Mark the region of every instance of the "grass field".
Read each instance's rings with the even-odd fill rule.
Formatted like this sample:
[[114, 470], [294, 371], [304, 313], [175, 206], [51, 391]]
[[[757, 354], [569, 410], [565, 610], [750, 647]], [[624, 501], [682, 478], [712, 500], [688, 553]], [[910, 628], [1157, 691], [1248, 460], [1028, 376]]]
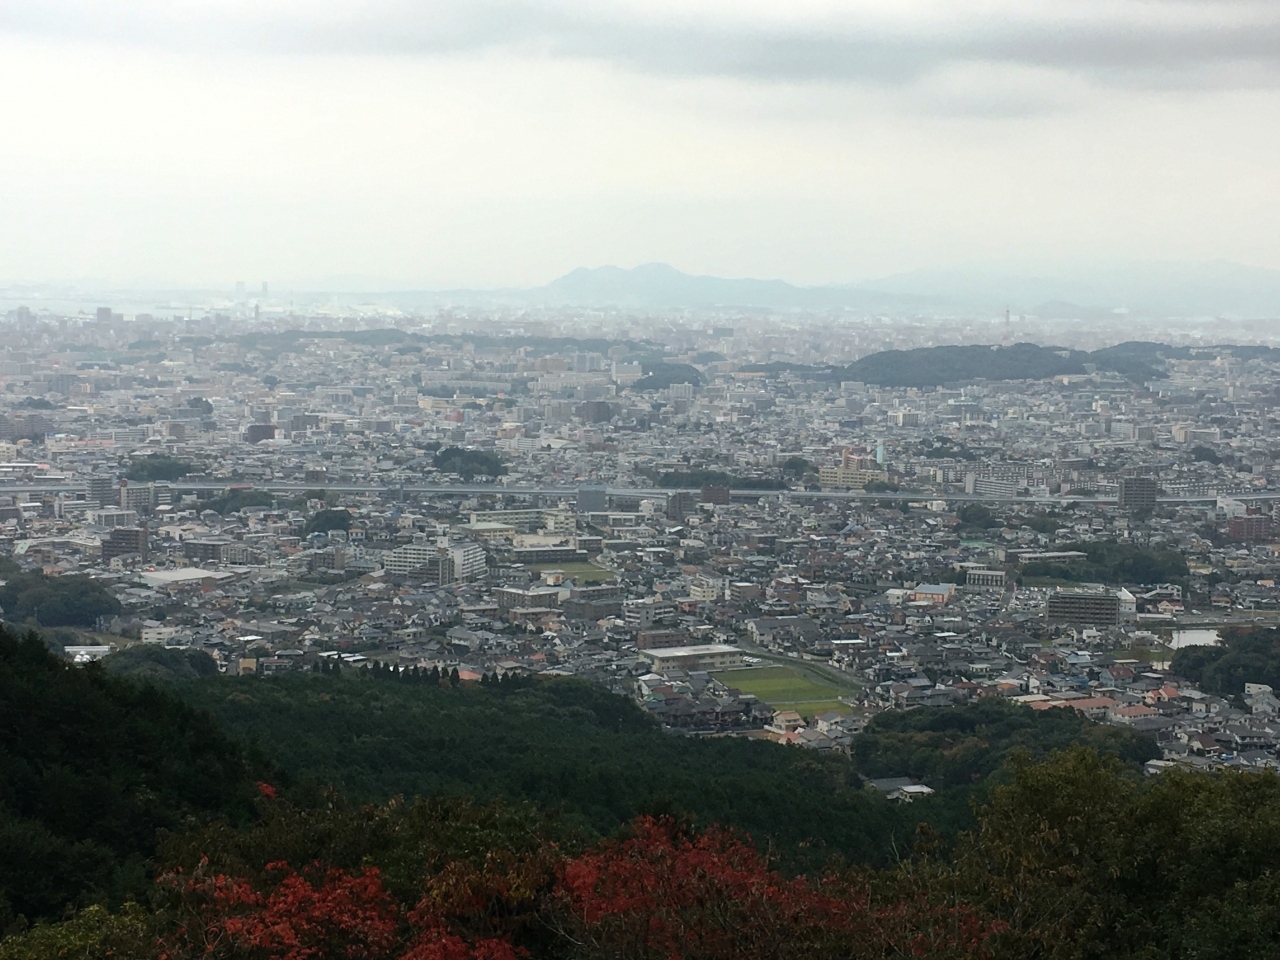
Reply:
[[807, 719], [827, 711], [849, 712], [849, 707], [836, 699], [839, 692], [836, 686], [806, 679], [784, 665], [718, 672], [713, 676], [726, 685], [752, 695], [778, 709], [794, 709]]
[[546, 570], [558, 570], [563, 571], [566, 577], [573, 579], [575, 583], [586, 584], [613, 581], [617, 577], [613, 572], [596, 566], [590, 563], [567, 563], [565, 564], [542, 564], [535, 567], [540, 574]]

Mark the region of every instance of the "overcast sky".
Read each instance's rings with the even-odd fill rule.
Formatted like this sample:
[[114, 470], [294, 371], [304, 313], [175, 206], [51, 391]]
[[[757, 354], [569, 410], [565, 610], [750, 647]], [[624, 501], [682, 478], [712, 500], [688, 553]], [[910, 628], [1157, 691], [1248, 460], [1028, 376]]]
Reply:
[[0, 0], [0, 281], [101, 278], [120, 283], [354, 283], [426, 288], [540, 284], [577, 266], [665, 261], [690, 272], [784, 278], [801, 283], [845, 282], [918, 268], [980, 262], [1050, 266], [1075, 260], [1230, 260], [1280, 269], [1280, 3], [1224, 0], [595, 0]]

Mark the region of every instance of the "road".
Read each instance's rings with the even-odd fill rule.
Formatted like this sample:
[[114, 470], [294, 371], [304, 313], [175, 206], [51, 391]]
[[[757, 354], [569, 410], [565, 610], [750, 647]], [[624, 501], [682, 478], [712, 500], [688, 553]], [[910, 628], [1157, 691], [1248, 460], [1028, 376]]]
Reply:
[[[309, 483], [279, 480], [257, 481], [179, 481], [168, 483], [178, 493], [221, 492], [232, 486], [275, 493], [296, 494], [318, 489], [336, 493], [385, 495], [391, 493], [450, 496], [499, 495], [575, 498], [579, 487], [566, 485], [540, 486], [470, 483], [356, 483]], [[1028, 496], [1000, 498], [967, 494], [902, 491], [895, 493], [855, 491], [783, 491], [731, 490], [732, 497], [739, 500], [778, 496], [793, 500], [849, 500], [862, 501], [941, 500], [951, 503], [1019, 504], [1062, 507], [1069, 503], [1114, 504], [1116, 500], [1103, 497], [1085, 499], [1078, 496]], [[85, 492], [88, 484], [74, 481], [0, 481], [0, 494], [48, 494]], [[699, 494], [699, 488], [607, 487], [610, 496], [664, 498], [676, 492]], [[1167, 497], [1158, 499], [1160, 504], [1177, 505], [1216, 502], [1217, 494], [1193, 497]], [[1247, 502], [1280, 501], [1280, 490], [1232, 495], [1234, 499]]]

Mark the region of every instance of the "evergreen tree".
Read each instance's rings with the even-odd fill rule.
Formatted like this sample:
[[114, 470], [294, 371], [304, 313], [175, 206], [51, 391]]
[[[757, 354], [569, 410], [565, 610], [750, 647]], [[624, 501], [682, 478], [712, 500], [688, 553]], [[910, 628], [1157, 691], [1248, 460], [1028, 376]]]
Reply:
[[167, 690], [108, 672], [98, 663], [76, 667], [53, 655], [34, 632], [20, 638], [0, 627], [0, 931], [20, 920], [61, 916], [67, 907], [142, 897], [147, 888], [146, 860], [154, 853], [157, 830], [173, 830], [214, 817], [244, 818], [252, 809], [253, 769], [238, 747], [223, 734], [207, 714], [194, 709]]

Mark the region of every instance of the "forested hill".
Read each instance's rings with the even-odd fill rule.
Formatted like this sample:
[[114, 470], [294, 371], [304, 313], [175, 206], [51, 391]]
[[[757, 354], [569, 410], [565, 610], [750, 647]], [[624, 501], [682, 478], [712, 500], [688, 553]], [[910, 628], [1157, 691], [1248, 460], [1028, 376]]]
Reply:
[[[818, 869], [833, 856], [868, 864], [887, 864], [924, 820], [949, 837], [971, 823], [970, 801], [985, 799], [1004, 759], [1018, 748], [1039, 759], [1074, 743], [1089, 743], [1136, 766], [1157, 753], [1151, 740], [1117, 728], [1097, 726], [1068, 712], [1041, 713], [995, 701], [944, 711], [877, 718], [863, 738], [856, 762], [755, 740], [690, 738], [667, 734], [635, 704], [594, 684], [569, 679], [454, 686], [380, 672], [306, 673], [274, 678], [210, 676], [206, 655], [148, 649], [129, 651], [87, 668], [70, 668], [35, 641], [3, 635], [0, 683], [0, 835], [14, 856], [0, 857], [0, 891], [11, 915], [55, 916], [68, 904], [141, 895], [158, 830], [184, 829], [223, 815], [243, 821], [258, 778], [270, 779], [282, 793], [308, 809], [333, 795], [361, 803], [440, 795], [529, 804], [585, 836], [608, 837], [639, 814], [672, 814], [704, 826], [717, 823], [744, 831], [776, 851], [793, 869]], [[904, 809], [863, 786], [861, 776], [918, 776], [938, 787], [938, 795]]]
[[[255, 678], [212, 677], [187, 658], [143, 651], [110, 666], [170, 678], [163, 689], [100, 669], [68, 667], [35, 640], [0, 635], [0, 882], [5, 900], [0, 960], [126, 957], [136, 960], [604, 960], [684, 957], [702, 960], [856, 960], [886, 957], [1207, 960], [1274, 955], [1280, 936], [1280, 778], [1271, 773], [1167, 773], [1144, 780], [1138, 765], [1156, 746], [1132, 731], [1092, 724], [1068, 711], [1035, 711], [995, 699], [957, 708], [882, 713], [855, 743], [852, 760], [757, 741], [684, 738], [664, 733], [630, 701], [574, 679], [470, 685], [375, 670]], [[934, 797], [895, 807], [858, 776], [917, 776], [938, 788]], [[255, 745], [270, 756], [251, 764]]]
[[983, 378], [990, 380], [1043, 379], [1065, 374], [1085, 374], [1082, 360], [1033, 344], [1020, 343], [1007, 348], [983, 346], [944, 346], [906, 350], [893, 350], [869, 355], [843, 368], [847, 379], [888, 387], [922, 387]]
[[1032, 380], [1064, 375], [1083, 375], [1087, 372], [1086, 363], [1136, 380], [1157, 379], [1165, 376], [1154, 350], [1137, 348], [1155, 346], [1142, 344], [1124, 345], [1092, 353], [1041, 346], [1029, 343], [1018, 343], [1010, 346], [957, 345], [881, 352], [863, 358], [843, 368], [842, 379], [869, 383], [886, 387], [924, 387], [978, 379], [995, 380]]
[[[885, 387], [926, 387], [977, 380], [1033, 380], [1065, 375], [1084, 375], [1091, 369], [1110, 372], [1137, 383], [1166, 377], [1166, 361], [1190, 357], [1191, 348], [1151, 342], [1131, 341], [1090, 352], [1021, 342], [1008, 346], [986, 345], [951, 345], [874, 353], [845, 366], [811, 366], [783, 363], [749, 365], [743, 369], [773, 374], [795, 371], [820, 380], [862, 382]], [[1221, 345], [1197, 350], [1214, 350], [1246, 358], [1275, 355], [1272, 347]]]
[[154, 854], [158, 829], [178, 829], [213, 816], [246, 817], [252, 810], [253, 784], [251, 768], [242, 751], [209, 718], [172, 695], [155, 688], [107, 675], [98, 666], [73, 667], [51, 654], [36, 635], [20, 639], [0, 627], [0, 928], [17, 916], [57, 916], [67, 906], [134, 895], [147, 883], [147, 860]]
[[[1092, 368], [1116, 374], [1135, 383], [1166, 378], [1165, 360], [1184, 360], [1193, 354], [1191, 347], [1173, 347], [1166, 343], [1150, 343], [1145, 340], [1130, 340], [1094, 351], [1037, 346], [1033, 343], [1016, 343], [1009, 347], [987, 346], [921, 347], [917, 349], [891, 349], [870, 355], [843, 367], [831, 367], [831, 375], [841, 380], [857, 380], [883, 387], [934, 387], [969, 380], [1041, 380], [1064, 375], [1083, 375]], [[1196, 348], [1198, 352], [1215, 351], [1243, 358], [1275, 356], [1275, 348], [1221, 344], [1220, 346]]]
[[800, 859], [799, 866], [817, 866], [834, 852], [858, 860], [881, 862], [889, 857], [895, 837], [909, 837], [914, 821], [865, 791], [849, 762], [753, 740], [688, 738], [667, 734], [631, 701], [588, 682], [565, 679], [483, 687], [401, 681], [357, 670], [340, 676], [303, 674], [270, 679], [228, 678], [180, 684], [176, 689], [190, 702], [211, 713], [224, 729], [261, 749], [282, 772], [288, 793], [306, 798], [331, 785], [351, 800], [381, 802], [394, 796], [449, 795], [532, 803], [596, 837], [608, 835], [639, 814], [669, 813], [738, 827]]
[[[692, 738], [669, 735], [630, 700], [578, 680], [525, 681], [523, 685], [459, 688], [390, 678], [384, 674], [354, 671], [342, 676], [303, 674], [268, 680], [233, 678], [184, 683], [178, 688], [189, 701], [213, 714], [226, 730], [249, 741], [291, 777], [296, 787], [331, 784], [353, 799], [379, 801], [394, 796], [449, 794], [532, 802], [597, 835], [607, 835], [637, 815], [659, 812], [733, 826], [771, 845], [798, 869], [818, 868], [833, 854], [858, 862], [886, 863], [921, 819], [950, 834], [970, 823], [970, 799], [984, 798], [1004, 759], [1017, 748], [1038, 759], [1076, 743], [1089, 743], [1134, 765], [1159, 755], [1153, 740], [1125, 729], [1097, 725], [1066, 711], [1039, 712], [997, 701], [909, 715], [887, 713], [874, 719], [858, 750], [859, 762], [742, 738]], [[907, 811], [866, 790], [860, 777], [918, 776], [940, 788], [937, 795]]]

